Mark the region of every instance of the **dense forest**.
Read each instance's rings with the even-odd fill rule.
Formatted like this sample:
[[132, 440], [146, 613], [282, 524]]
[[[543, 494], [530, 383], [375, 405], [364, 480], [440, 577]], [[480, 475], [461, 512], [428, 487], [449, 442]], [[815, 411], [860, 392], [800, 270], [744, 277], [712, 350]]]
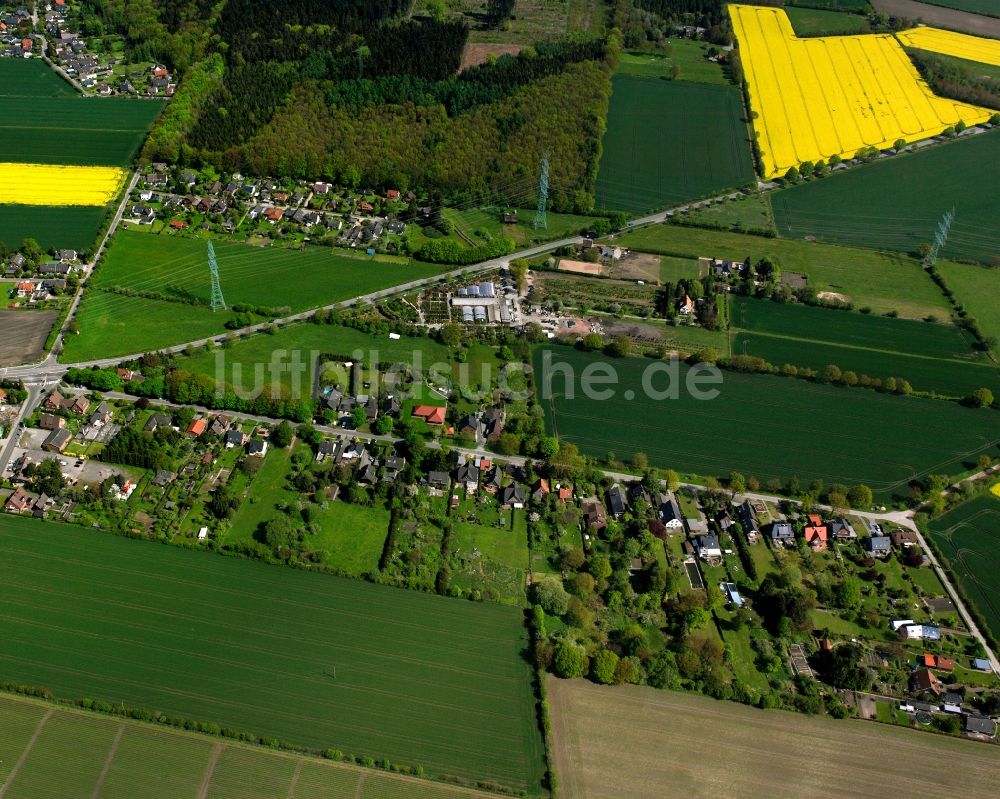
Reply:
[[80, 17], [82, 33], [86, 36], [99, 35], [114, 31], [119, 32], [125, 37], [129, 60], [133, 62], [152, 61], [165, 63], [181, 77], [192, 64], [203, 58], [207, 49], [219, 0], [81, 0]]
[[[471, 196], [530, 202], [542, 155], [549, 152], [552, 207], [556, 210], [589, 210], [610, 92], [610, 79], [620, 46], [616, 33], [607, 40], [576, 36], [555, 42], [546, 42], [459, 72], [469, 30], [461, 19], [410, 18], [411, 0], [388, 0], [381, 2], [306, 0], [227, 0], [214, 22], [215, 52], [193, 65], [146, 145], [144, 158], [263, 174], [332, 179], [355, 185], [438, 190], [448, 199]], [[144, 0], [154, 6], [167, 4], [166, 0]]]
[[920, 73], [936, 94], [953, 99], [989, 108], [1000, 110], [1000, 79], [983, 75], [974, 63], [941, 56], [922, 50], [908, 49], [908, 53]]

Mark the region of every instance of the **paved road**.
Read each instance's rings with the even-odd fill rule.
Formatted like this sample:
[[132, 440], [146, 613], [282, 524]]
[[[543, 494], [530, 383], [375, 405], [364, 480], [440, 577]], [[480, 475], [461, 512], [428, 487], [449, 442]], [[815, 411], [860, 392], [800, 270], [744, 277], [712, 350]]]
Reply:
[[0, 476], [4, 473], [20, 438], [20, 425], [24, 419], [31, 415], [39, 400], [42, 392], [42, 386], [25, 384], [28, 395], [27, 399], [21, 404], [17, 417], [13, 420], [8, 438], [0, 454]]
[[[878, 10], [892, 16], [903, 17], [913, 20], [921, 20], [926, 24], [966, 32], [975, 35], [1000, 38], [1000, 18], [990, 17], [909, 0], [871, 0], [872, 5]], [[1000, 14], [1000, 6], [995, 10]]]

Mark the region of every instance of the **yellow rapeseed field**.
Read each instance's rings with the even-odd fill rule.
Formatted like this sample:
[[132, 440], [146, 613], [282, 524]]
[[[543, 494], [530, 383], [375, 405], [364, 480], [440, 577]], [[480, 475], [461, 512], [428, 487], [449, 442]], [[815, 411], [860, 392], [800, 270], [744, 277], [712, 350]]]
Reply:
[[117, 196], [123, 185], [128, 173], [123, 168], [111, 167], [51, 165], [18, 163], [0, 163], [0, 204], [40, 205], [51, 206], [94, 206], [105, 205]]
[[899, 42], [892, 35], [873, 35], [797, 38], [783, 9], [742, 5], [729, 6], [749, 93], [765, 177], [781, 176], [791, 167], [837, 155], [847, 160], [865, 147], [889, 148], [899, 139], [910, 142], [934, 136], [961, 120], [968, 126], [988, 120], [993, 111], [935, 96], [913, 66]]
[[1000, 40], [983, 38], [931, 27], [922, 26], [897, 33], [897, 38], [906, 46], [964, 59], [1000, 66]]

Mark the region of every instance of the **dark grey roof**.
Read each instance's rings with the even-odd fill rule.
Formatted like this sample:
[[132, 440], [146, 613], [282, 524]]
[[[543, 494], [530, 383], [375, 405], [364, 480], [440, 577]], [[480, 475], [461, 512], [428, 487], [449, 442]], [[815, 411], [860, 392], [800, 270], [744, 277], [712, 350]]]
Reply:
[[777, 522], [772, 525], [770, 533], [772, 540], [787, 540], [794, 539], [794, 530], [791, 524], [787, 522]]

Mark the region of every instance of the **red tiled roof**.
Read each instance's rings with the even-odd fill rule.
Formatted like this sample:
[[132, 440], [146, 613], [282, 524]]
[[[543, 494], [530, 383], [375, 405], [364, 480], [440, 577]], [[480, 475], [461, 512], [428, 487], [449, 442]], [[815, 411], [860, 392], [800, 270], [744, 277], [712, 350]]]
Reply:
[[204, 433], [207, 428], [207, 420], [203, 419], [196, 419], [192, 421], [187, 429], [187, 432], [197, 437]]
[[412, 416], [423, 419], [429, 424], [443, 424], [445, 420], [446, 408], [442, 406], [418, 405], [413, 408]]

